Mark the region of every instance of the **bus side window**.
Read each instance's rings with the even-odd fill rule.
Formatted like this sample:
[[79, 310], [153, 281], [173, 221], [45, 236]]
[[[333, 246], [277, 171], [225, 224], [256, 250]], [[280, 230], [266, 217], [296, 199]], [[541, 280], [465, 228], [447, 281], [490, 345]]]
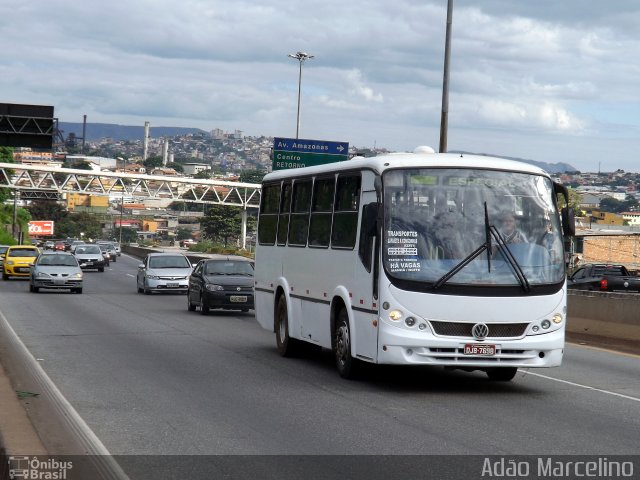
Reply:
[[311, 197], [312, 184], [311, 180], [297, 180], [293, 186], [292, 206], [289, 227], [288, 241], [289, 245], [298, 246], [306, 246], [308, 233], [309, 219], [309, 213]]
[[263, 185], [259, 219], [258, 230], [258, 240], [260, 244], [267, 245], [274, 245], [276, 238], [276, 232], [278, 220], [278, 209], [280, 194], [280, 184]]
[[278, 223], [277, 243], [280, 247], [286, 245], [289, 227], [290, 210], [292, 187], [291, 182], [283, 184], [280, 204], [280, 213]]
[[309, 231], [309, 247], [328, 247], [330, 242], [335, 183], [335, 177], [327, 178], [316, 178], [314, 184]]
[[335, 207], [331, 240], [332, 248], [344, 249], [343, 248], [353, 249], [355, 245], [357, 229], [361, 179], [359, 175], [339, 175], [337, 181]]

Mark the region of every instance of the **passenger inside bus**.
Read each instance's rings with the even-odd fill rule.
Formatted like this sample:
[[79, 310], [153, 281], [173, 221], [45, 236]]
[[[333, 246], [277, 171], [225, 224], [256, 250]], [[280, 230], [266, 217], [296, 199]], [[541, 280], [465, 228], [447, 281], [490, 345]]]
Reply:
[[502, 235], [506, 244], [529, 243], [525, 235], [522, 231], [517, 228], [516, 219], [515, 215], [511, 212], [503, 212], [501, 215], [501, 227], [500, 232]]

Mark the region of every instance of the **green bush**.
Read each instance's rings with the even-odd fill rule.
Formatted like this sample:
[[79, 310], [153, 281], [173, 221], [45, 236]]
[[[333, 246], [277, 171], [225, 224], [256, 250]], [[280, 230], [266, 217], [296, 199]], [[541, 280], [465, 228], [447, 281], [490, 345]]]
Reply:
[[17, 243], [13, 237], [11, 233], [7, 232], [4, 228], [0, 227], [0, 244], [3, 245], [14, 245]]

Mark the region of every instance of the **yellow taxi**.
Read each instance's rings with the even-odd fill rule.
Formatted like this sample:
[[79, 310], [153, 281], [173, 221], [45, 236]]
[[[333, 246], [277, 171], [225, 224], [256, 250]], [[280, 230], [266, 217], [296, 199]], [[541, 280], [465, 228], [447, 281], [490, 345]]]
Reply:
[[29, 277], [30, 273], [30, 265], [33, 264], [40, 251], [37, 247], [30, 245], [21, 245], [17, 246], [10, 246], [4, 254], [4, 258], [2, 274], [2, 279], [5, 280], [12, 276], [21, 277]]

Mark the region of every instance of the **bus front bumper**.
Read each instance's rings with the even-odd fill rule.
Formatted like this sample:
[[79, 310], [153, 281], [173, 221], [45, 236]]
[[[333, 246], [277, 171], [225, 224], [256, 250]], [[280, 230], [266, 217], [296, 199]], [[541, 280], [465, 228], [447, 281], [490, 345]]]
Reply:
[[[429, 333], [411, 332], [396, 328], [383, 328], [379, 330], [378, 353], [378, 363], [385, 364], [441, 365], [461, 368], [482, 369], [493, 367], [558, 367], [562, 362], [564, 343], [564, 328], [549, 333], [529, 336], [519, 339], [488, 339], [480, 342], [472, 338], [456, 337], [439, 337]], [[465, 355], [465, 346], [470, 344], [495, 346], [495, 353], [491, 355]]]

